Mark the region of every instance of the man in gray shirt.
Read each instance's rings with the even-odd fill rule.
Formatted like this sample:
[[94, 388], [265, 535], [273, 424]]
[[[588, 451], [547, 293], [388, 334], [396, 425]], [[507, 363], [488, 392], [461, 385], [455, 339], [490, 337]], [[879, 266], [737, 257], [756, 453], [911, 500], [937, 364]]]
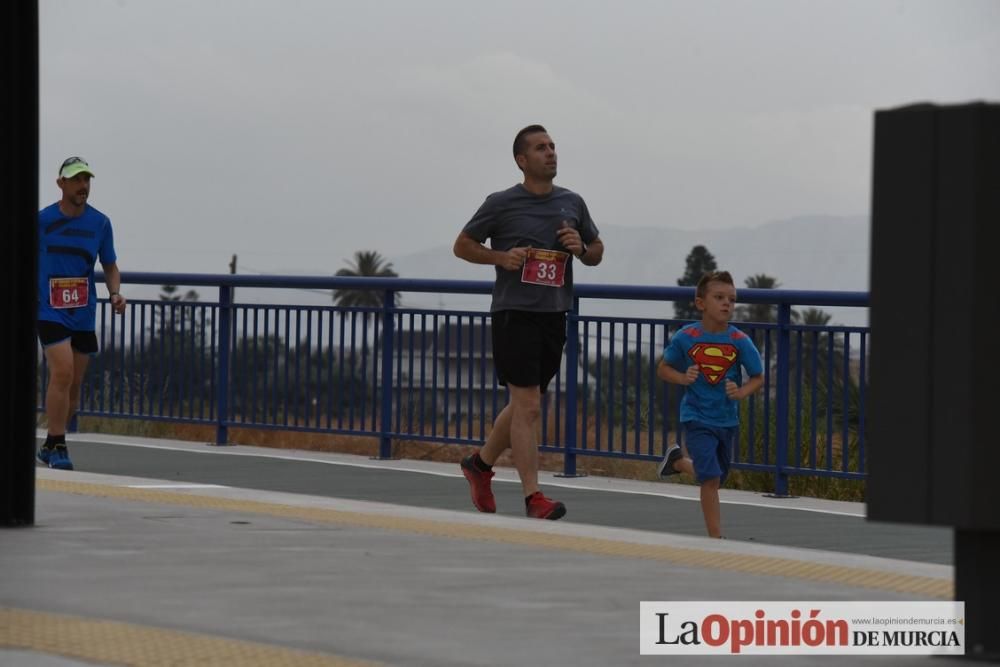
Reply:
[[[509, 389], [510, 401], [498, 415], [484, 447], [461, 462], [462, 471], [470, 484], [473, 503], [482, 513], [497, 511], [491, 487], [492, 466], [507, 448], [511, 448], [525, 496], [526, 514], [534, 518], [559, 519], [567, 512], [563, 503], [546, 498], [538, 487], [538, 447], [540, 436], [542, 399], [550, 381], [558, 372], [566, 337], [566, 312], [573, 306], [573, 258], [591, 267], [602, 261], [604, 247], [584, 200], [578, 194], [552, 184], [557, 171], [556, 146], [542, 125], [531, 125], [517, 132], [513, 146], [514, 160], [523, 174], [523, 183], [490, 195], [460, 233], [454, 244], [454, 255], [472, 263], [495, 265], [496, 273], [491, 309], [493, 353], [498, 380]], [[490, 238], [490, 248], [483, 245]]]

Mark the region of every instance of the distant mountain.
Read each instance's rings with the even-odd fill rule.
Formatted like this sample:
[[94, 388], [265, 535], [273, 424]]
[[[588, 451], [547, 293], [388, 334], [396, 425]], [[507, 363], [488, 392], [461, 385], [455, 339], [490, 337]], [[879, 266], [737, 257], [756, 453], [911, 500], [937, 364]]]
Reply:
[[[601, 225], [601, 234], [607, 249], [604, 261], [597, 267], [582, 267], [575, 273], [578, 283], [654, 285], [674, 286], [684, 272], [686, 256], [694, 245], [702, 244], [714, 255], [720, 269], [730, 270], [740, 287], [746, 277], [763, 272], [778, 279], [781, 288], [796, 289], [863, 291], [868, 290], [869, 258], [869, 225], [867, 216], [808, 216], [767, 223], [759, 226], [697, 231]], [[400, 277], [492, 281], [494, 268], [461, 261], [452, 254], [452, 238], [442, 244], [403, 256], [386, 257]], [[670, 303], [602, 301], [596, 304], [585, 304], [586, 312], [625, 316], [671, 317], [674, 311]], [[488, 309], [488, 296], [412, 293], [403, 296], [403, 306]], [[297, 290], [283, 294], [275, 291], [240, 288], [240, 300], [252, 302], [273, 302], [324, 305], [332, 303], [328, 293]], [[867, 323], [866, 310], [827, 308], [836, 323], [854, 325]], [[302, 275], [325, 275], [331, 270], [300, 269], [275, 273]]]
[[[601, 225], [601, 234], [607, 249], [601, 266], [580, 268], [574, 275], [578, 283], [592, 283], [675, 286], [684, 272], [686, 256], [695, 245], [704, 245], [715, 257], [719, 268], [730, 271], [740, 287], [747, 276], [763, 273], [776, 277], [783, 289], [867, 291], [869, 281], [869, 224], [867, 216], [807, 216], [763, 224], [759, 226], [709, 230], [682, 230]], [[404, 256], [388, 258], [401, 277], [492, 280], [492, 267], [469, 264], [454, 257], [450, 238], [448, 243]], [[606, 303], [601, 306], [620, 315], [672, 315], [672, 305], [628, 304]], [[855, 309], [829, 309], [837, 322], [844, 324], [865, 324], [868, 313]], [[469, 307], [475, 302], [468, 297], [453, 296], [447, 299], [448, 306]], [[430, 295], [414, 295], [408, 302], [417, 301], [422, 305], [433, 305]]]
[[[580, 269], [576, 274], [577, 282], [674, 286], [684, 272], [686, 256], [695, 245], [705, 245], [715, 257], [720, 269], [729, 270], [740, 284], [746, 276], [763, 273], [776, 277], [785, 289], [868, 290], [868, 268], [869, 226], [867, 217], [811, 216], [773, 222], [754, 227], [697, 231], [601, 225], [601, 235], [608, 249], [600, 267]], [[448, 243], [404, 256], [390, 258], [396, 271], [403, 277], [491, 280], [491, 267], [468, 264], [454, 257], [450, 238]]]

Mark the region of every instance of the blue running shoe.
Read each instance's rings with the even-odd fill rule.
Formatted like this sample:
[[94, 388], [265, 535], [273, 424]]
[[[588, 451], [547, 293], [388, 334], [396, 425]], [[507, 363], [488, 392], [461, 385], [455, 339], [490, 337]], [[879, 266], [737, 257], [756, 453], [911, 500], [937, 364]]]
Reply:
[[51, 469], [68, 470], [73, 470], [74, 468], [68, 454], [68, 449], [64, 447], [56, 447], [49, 456], [48, 465]]
[[38, 460], [47, 466], [48, 466], [52, 456], [53, 456], [55, 449], [54, 447], [45, 447], [43, 446], [38, 449], [37, 456]]

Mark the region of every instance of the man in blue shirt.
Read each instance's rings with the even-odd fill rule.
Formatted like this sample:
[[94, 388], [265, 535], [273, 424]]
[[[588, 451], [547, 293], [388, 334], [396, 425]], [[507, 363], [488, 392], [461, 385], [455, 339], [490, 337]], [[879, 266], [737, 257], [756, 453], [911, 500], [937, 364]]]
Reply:
[[56, 183], [62, 193], [61, 200], [41, 210], [38, 215], [38, 234], [39, 244], [37, 329], [48, 367], [48, 384], [46, 394], [48, 436], [37, 457], [51, 468], [73, 470], [65, 440], [66, 427], [78, 407], [80, 388], [90, 357], [98, 352], [95, 324], [97, 298], [94, 267], [96, 260], [101, 262], [114, 313], [124, 313], [127, 301], [120, 293], [120, 274], [116, 261], [111, 223], [108, 217], [88, 204], [93, 173], [86, 161], [79, 157], [70, 157], [62, 163]]
[[[671, 447], [661, 463], [659, 471], [661, 477], [681, 472], [694, 475], [700, 486], [700, 498], [707, 531], [710, 537], [721, 537], [721, 517], [719, 489], [728, 475], [734, 442], [739, 432], [738, 402], [757, 391], [763, 385], [763, 365], [759, 352], [749, 337], [729, 323], [735, 307], [736, 291], [731, 275], [724, 271], [705, 274], [697, 284], [695, 303], [702, 316], [701, 321], [686, 325], [671, 338], [658, 365], [657, 374], [661, 380], [687, 387], [681, 402], [681, 422], [685, 432], [685, 443], [691, 458], [684, 457], [679, 446]], [[743, 383], [743, 370], [750, 378]]]

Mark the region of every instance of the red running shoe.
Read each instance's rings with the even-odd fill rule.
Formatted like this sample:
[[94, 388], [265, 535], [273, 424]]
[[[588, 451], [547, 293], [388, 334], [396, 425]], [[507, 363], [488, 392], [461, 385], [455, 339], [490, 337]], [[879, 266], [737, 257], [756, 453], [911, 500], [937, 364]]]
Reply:
[[461, 465], [462, 472], [470, 484], [471, 495], [473, 504], [480, 512], [489, 513], [496, 513], [496, 508], [495, 498], [491, 488], [491, 479], [495, 476], [493, 471], [484, 472], [477, 469], [473, 463], [473, 455], [462, 458]]
[[566, 514], [566, 510], [565, 505], [561, 502], [552, 500], [546, 497], [539, 491], [529, 496], [526, 508], [526, 513], [528, 517], [552, 520], [558, 520]]

